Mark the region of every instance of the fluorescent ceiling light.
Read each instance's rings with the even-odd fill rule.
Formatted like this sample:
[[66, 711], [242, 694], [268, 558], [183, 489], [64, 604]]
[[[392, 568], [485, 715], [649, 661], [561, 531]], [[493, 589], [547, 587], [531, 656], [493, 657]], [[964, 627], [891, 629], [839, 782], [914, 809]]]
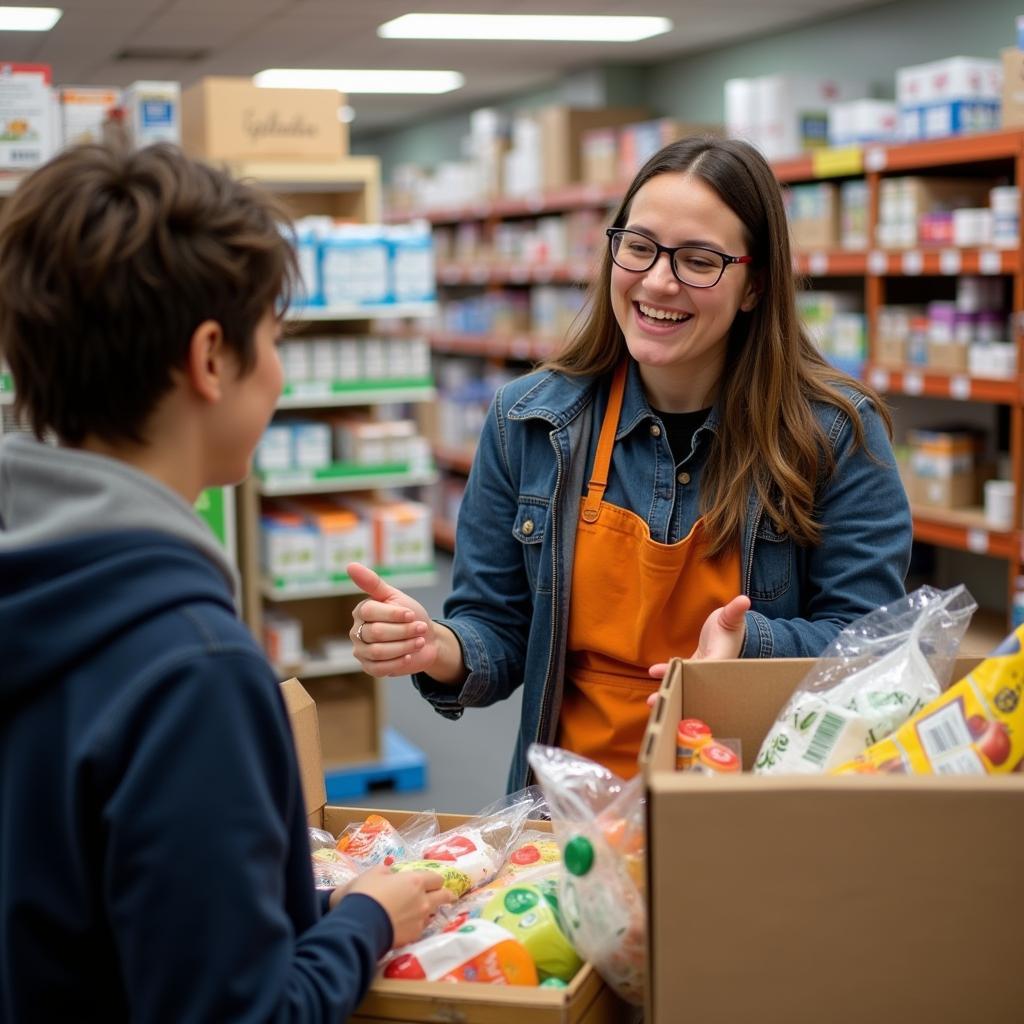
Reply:
[[410, 13], [383, 24], [377, 30], [378, 36], [385, 38], [471, 39], [633, 42], [671, 31], [673, 24], [668, 18], [647, 16], [510, 15]]
[[63, 11], [57, 8], [43, 7], [0, 6], [0, 31], [49, 31], [62, 16]]
[[395, 94], [439, 94], [459, 89], [464, 83], [464, 76], [454, 70], [386, 70], [356, 69], [350, 70], [273, 68], [262, 71], [254, 76], [253, 82], [258, 86], [272, 88], [336, 89], [347, 94], [366, 93]]

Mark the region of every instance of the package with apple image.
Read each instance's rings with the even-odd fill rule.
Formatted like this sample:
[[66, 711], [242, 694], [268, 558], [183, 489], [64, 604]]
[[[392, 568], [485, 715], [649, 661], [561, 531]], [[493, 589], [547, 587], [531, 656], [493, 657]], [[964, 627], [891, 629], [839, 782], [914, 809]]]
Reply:
[[953, 665], [976, 605], [963, 585], [944, 591], [926, 586], [889, 605], [882, 606], [843, 629], [813, 665], [764, 739], [753, 769], [760, 774], [817, 774], [835, 769], [899, 729], [908, 719], [938, 697], [951, 680]]
[[962, 679], [921, 710], [891, 736], [882, 740], [836, 770], [838, 774], [953, 774], [982, 775], [1024, 772], [1024, 626], [1019, 626], [995, 651]]

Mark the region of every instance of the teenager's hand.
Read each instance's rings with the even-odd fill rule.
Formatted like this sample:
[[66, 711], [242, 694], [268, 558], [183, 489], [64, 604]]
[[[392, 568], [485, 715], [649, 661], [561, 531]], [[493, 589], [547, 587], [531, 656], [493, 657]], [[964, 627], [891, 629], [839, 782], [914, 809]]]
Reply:
[[728, 604], [713, 611], [706, 620], [701, 631], [697, 648], [690, 657], [693, 659], [720, 660], [738, 658], [742, 649], [746, 636], [745, 615], [751, 604], [749, 597], [745, 595], [739, 595], [731, 600]]
[[353, 652], [365, 672], [375, 677], [396, 676], [428, 671], [438, 657], [438, 644], [434, 624], [421, 604], [386, 582], [370, 568], [354, 562], [347, 566], [348, 575], [367, 595], [367, 599], [359, 603], [353, 611], [353, 624], [350, 634], [353, 644]]
[[372, 898], [381, 905], [390, 918], [393, 929], [393, 946], [397, 947], [418, 940], [435, 911], [441, 906], [452, 902], [454, 897], [451, 891], [443, 888], [443, 876], [433, 871], [392, 872], [390, 868], [381, 865], [365, 872], [348, 885], [346, 894], [361, 893]]

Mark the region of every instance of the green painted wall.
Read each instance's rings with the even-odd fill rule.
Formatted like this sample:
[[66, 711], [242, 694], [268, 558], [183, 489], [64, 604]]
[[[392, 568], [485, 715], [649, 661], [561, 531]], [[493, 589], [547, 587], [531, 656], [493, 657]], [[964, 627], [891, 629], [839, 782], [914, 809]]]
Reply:
[[[781, 31], [703, 53], [681, 57], [649, 66], [632, 64], [612, 65], [568, 77], [548, 88], [492, 104], [500, 109], [511, 111], [557, 102], [579, 101], [582, 82], [595, 98], [594, 105], [646, 105], [657, 113], [687, 121], [722, 122], [724, 82], [729, 78], [785, 71], [821, 74], [867, 82], [869, 96], [892, 97], [895, 68], [953, 55], [996, 57], [1001, 49], [1015, 44], [1015, 17], [1024, 12], [1023, 0], [982, 0], [968, 5], [962, 0], [899, 0], [796, 28]], [[406, 128], [373, 135], [362, 135], [354, 125], [353, 150], [358, 153], [376, 153], [382, 157], [385, 181], [394, 165], [411, 161], [426, 166], [461, 157], [460, 142], [467, 131], [469, 108]]]
[[698, 55], [682, 57], [650, 68], [648, 102], [663, 114], [686, 120], [723, 120], [723, 84], [731, 77], [750, 77], [782, 71], [819, 74], [868, 82], [870, 94], [883, 99], [893, 97], [896, 68], [955, 55], [997, 58], [1001, 49], [1015, 44], [1015, 17], [1024, 12], [1021, 0], [983, 0], [969, 5], [961, 0], [906, 0], [858, 11], [812, 25], [786, 30]]

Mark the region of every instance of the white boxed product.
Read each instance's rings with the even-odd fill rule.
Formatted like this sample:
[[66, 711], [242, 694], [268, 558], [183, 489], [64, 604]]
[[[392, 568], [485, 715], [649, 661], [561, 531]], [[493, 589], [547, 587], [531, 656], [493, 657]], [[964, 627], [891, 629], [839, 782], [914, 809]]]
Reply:
[[730, 137], [740, 138], [757, 144], [757, 120], [758, 108], [756, 79], [751, 78], [734, 78], [726, 81], [724, 87], [725, 126]]
[[386, 465], [389, 461], [389, 424], [354, 415], [338, 416], [333, 420], [335, 450], [338, 460], [342, 462], [365, 466]]
[[312, 338], [309, 343], [310, 357], [310, 379], [318, 381], [329, 382], [334, 381], [338, 374], [337, 348], [335, 339], [323, 337]]
[[361, 339], [353, 338], [335, 339], [335, 359], [339, 381], [355, 381], [362, 378]]
[[48, 65], [0, 63], [0, 168], [14, 170], [36, 168], [49, 160], [56, 150], [56, 99], [51, 86], [50, 69]]
[[410, 501], [364, 501], [355, 499], [348, 503], [359, 515], [372, 523], [373, 527], [376, 558], [374, 566], [388, 570], [422, 567], [431, 564], [433, 552], [433, 538], [430, 508], [423, 503]]
[[390, 248], [391, 294], [393, 301], [400, 303], [411, 303], [433, 301], [436, 297], [435, 256], [430, 227], [426, 221], [404, 225], [396, 225], [388, 228], [387, 235]]
[[128, 127], [134, 145], [138, 148], [161, 142], [181, 145], [181, 87], [178, 81], [142, 81], [133, 82], [124, 92], [124, 104], [128, 117]]
[[121, 90], [111, 87], [62, 87], [59, 91], [61, 122], [61, 143], [64, 147], [84, 143], [101, 143], [103, 139], [103, 126], [110, 110], [121, 105]]
[[257, 448], [255, 461], [257, 469], [261, 471], [290, 470], [293, 465], [292, 431], [289, 425], [271, 422], [265, 430]]
[[386, 379], [388, 375], [388, 342], [385, 338], [371, 336], [363, 339], [362, 348], [363, 366], [362, 364], [363, 377], [368, 380]]
[[859, 99], [831, 105], [828, 111], [828, 128], [830, 145], [837, 146], [896, 140], [899, 130], [899, 107], [893, 102], [868, 99]]
[[896, 69], [896, 98], [900, 106], [919, 106], [931, 103], [959, 100], [1000, 100], [1002, 92], [1002, 64], [998, 61], [973, 57], [955, 56], [940, 60]]
[[386, 303], [389, 299], [389, 248], [380, 226], [364, 226], [338, 225], [321, 241], [321, 284], [324, 301], [327, 307]]
[[953, 244], [958, 247], [977, 247], [989, 245], [992, 239], [993, 216], [990, 208], [960, 208], [952, 211], [953, 223]]
[[261, 552], [263, 569], [271, 577], [293, 577], [310, 576], [321, 571], [320, 535], [301, 516], [270, 513], [261, 518]]
[[278, 347], [285, 378], [289, 382], [306, 381], [311, 379], [310, 350], [308, 341], [296, 339], [288, 341]]
[[331, 430], [327, 423], [312, 421], [291, 422], [294, 466], [297, 469], [307, 469], [314, 470], [328, 467], [331, 463]]
[[278, 665], [285, 666], [295, 666], [301, 664], [304, 659], [302, 644], [302, 626], [299, 620], [277, 612], [266, 612], [263, 621], [263, 644], [269, 659]]

